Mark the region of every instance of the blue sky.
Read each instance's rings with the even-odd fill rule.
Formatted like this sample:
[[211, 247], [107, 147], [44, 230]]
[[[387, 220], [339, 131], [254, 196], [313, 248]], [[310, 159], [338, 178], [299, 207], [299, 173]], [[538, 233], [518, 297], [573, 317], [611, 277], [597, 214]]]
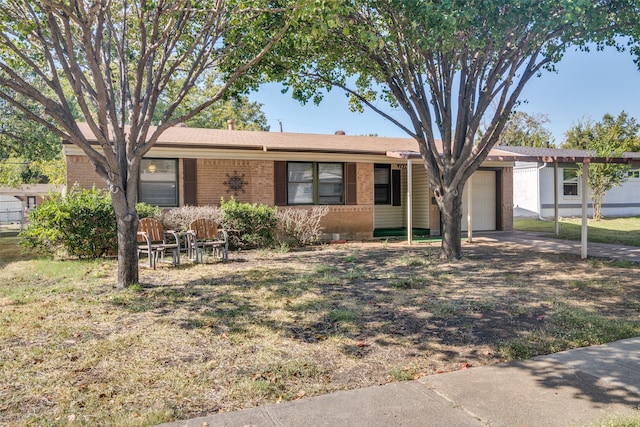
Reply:
[[[521, 98], [524, 102], [518, 109], [531, 113], [545, 113], [551, 121], [545, 125], [553, 134], [557, 144], [561, 143], [566, 130], [583, 118], [590, 118], [598, 122], [606, 112], [617, 116], [623, 110], [640, 122], [640, 73], [628, 52], [619, 53], [612, 48], [601, 52], [569, 52], [557, 66], [557, 73], [543, 72], [541, 77], [532, 79], [526, 87]], [[259, 91], [250, 95], [250, 99], [261, 103], [272, 131], [279, 131], [279, 120], [285, 132], [331, 134], [338, 130], [343, 130], [350, 135], [376, 134], [380, 136], [407, 136], [402, 130], [372, 111], [367, 111], [363, 114], [350, 112], [345, 95], [337, 89], [332, 90], [318, 107], [310, 103], [304, 106], [292, 99], [289, 94], [281, 94], [281, 84], [268, 84], [261, 87]]]

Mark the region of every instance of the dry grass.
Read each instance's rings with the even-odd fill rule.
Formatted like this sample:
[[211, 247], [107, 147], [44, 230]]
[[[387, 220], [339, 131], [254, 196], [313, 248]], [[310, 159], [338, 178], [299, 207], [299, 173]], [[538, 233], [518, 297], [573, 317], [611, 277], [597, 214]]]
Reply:
[[229, 264], [213, 263], [141, 271], [141, 284], [122, 292], [114, 289], [115, 262], [52, 261], [3, 257], [0, 263], [0, 367], [0, 421], [6, 425], [147, 425], [347, 389], [409, 379], [519, 357], [640, 334], [640, 284], [636, 279], [639, 267], [520, 252], [493, 243], [465, 247], [467, 258], [457, 263], [441, 264], [436, 261], [437, 250], [428, 246], [408, 247], [400, 244], [368, 243], [321, 247], [286, 253], [255, 251], [231, 253]]

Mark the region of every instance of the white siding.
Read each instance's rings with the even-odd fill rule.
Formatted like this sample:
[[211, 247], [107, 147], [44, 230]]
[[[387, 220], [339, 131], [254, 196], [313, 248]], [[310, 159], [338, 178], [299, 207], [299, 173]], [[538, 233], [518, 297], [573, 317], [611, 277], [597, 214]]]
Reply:
[[[602, 214], [609, 217], [630, 216], [640, 215], [640, 179], [630, 179], [618, 187], [611, 189], [604, 197]], [[539, 172], [541, 215], [546, 218], [554, 218], [554, 166], [549, 164]], [[581, 179], [578, 184], [578, 196], [563, 196], [563, 167], [558, 167], [558, 201], [560, 217], [578, 217], [582, 215], [581, 202], [582, 186]], [[539, 208], [530, 209], [524, 200], [524, 194], [530, 193], [535, 184], [530, 178], [524, 179], [520, 176], [520, 170], [517, 166], [514, 170], [514, 206], [538, 212]], [[591, 198], [588, 203], [589, 209], [588, 214], [591, 215]], [[535, 176], [532, 172], [529, 176]], [[523, 167], [523, 171], [528, 170]]]
[[[383, 205], [374, 205], [374, 229], [395, 228], [406, 226], [406, 170], [401, 171], [401, 172], [401, 178], [402, 182], [401, 187], [401, 193], [402, 197], [401, 206]], [[391, 166], [392, 170], [400, 169], [397, 164]]]
[[415, 163], [415, 161], [412, 165], [413, 184], [412, 188], [413, 202], [413, 228], [430, 229], [429, 216], [429, 205], [430, 201], [428, 179], [425, 168], [421, 162]]
[[513, 174], [513, 186], [514, 190], [513, 199], [514, 208], [516, 212], [523, 216], [538, 216], [539, 212], [538, 188], [538, 169], [536, 163], [527, 163], [521, 166], [514, 167]]
[[[407, 227], [407, 175], [406, 164], [393, 164], [392, 170], [401, 169], [401, 206], [381, 205], [375, 205], [374, 212], [374, 225], [375, 229]], [[413, 162], [412, 167], [413, 183], [412, 187], [413, 207], [413, 228], [429, 229], [429, 204], [430, 200], [427, 174], [421, 162]]]

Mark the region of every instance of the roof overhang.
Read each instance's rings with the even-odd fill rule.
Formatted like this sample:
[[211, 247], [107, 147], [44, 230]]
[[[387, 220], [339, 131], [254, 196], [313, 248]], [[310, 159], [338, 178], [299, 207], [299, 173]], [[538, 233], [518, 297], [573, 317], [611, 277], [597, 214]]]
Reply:
[[[549, 163], [556, 163], [579, 164], [587, 163], [606, 164], [626, 164], [636, 166], [640, 166], [640, 157], [635, 156], [615, 157], [579, 156], [549, 156], [545, 155], [541, 156], [524, 155], [515, 153], [513, 154], [489, 154], [484, 161], [509, 162], [526, 162]], [[408, 151], [389, 151], [385, 153], [387, 157], [409, 160], [418, 159], [422, 158], [420, 152]]]

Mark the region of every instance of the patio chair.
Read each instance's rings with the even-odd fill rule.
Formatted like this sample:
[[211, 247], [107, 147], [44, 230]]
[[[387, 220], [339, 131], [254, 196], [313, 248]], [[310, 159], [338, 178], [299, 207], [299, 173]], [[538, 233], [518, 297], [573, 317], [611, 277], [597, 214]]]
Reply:
[[212, 248], [212, 254], [220, 258], [224, 262], [228, 261], [228, 236], [226, 231], [219, 227], [217, 223], [211, 220], [203, 218], [199, 218], [192, 222], [189, 227], [192, 237], [192, 245], [196, 262], [202, 262], [202, 257], [204, 249], [208, 247]]
[[152, 218], [142, 218], [139, 223], [137, 235], [138, 245], [138, 257], [143, 253], [148, 255], [149, 261], [149, 267], [155, 269], [159, 258], [164, 261], [165, 252], [170, 252], [172, 256], [172, 262], [173, 266], [180, 264], [180, 239], [176, 232], [164, 229], [161, 222]]

